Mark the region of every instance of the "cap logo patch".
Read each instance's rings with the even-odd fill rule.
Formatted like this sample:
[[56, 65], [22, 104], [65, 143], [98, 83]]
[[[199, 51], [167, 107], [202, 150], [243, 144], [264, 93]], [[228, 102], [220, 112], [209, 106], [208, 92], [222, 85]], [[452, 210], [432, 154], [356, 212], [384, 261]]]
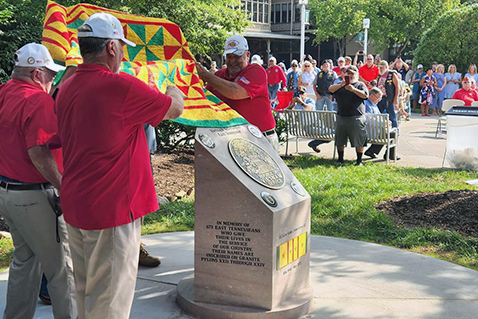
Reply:
[[36, 63], [35, 62], [35, 59], [33, 57], [29, 57], [27, 60], [27, 63], [32, 64]]
[[112, 27], [113, 29], [117, 29], [116, 23], [112, 23]]
[[234, 41], [232, 41], [229, 43], [229, 47], [234, 48], [238, 45], [238, 43]]

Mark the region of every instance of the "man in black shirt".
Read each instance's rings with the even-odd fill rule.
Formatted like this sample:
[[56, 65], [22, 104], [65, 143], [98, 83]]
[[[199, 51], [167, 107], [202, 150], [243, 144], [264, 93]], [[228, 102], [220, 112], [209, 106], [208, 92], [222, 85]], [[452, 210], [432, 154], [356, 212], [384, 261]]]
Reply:
[[329, 90], [329, 88], [334, 82], [337, 78], [337, 74], [331, 70], [328, 61], [324, 60], [321, 66], [321, 72], [317, 74], [313, 84], [314, 90], [317, 98], [316, 105], [316, 110], [333, 110], [332, 95]]
[[337, 117], [335, 138], [338, 154], [338, 164], [344, 163], [344, 149], [349, 138], [352, 147], [355, 147], [357, 156], [356, 165], [362, 165], [362, 157], [367, 138], [366, 127], [365, 108], [364, 101], [368, 99], [368, 90], [366, 85], [362, 82], [358, 81], [358, 69], [354, 66], [349, 66], [345, 74], [350, 78], [349, 84], [346, 84], [347, 80], [329, 87], [329, 91], [334, 94], [337, 104]]

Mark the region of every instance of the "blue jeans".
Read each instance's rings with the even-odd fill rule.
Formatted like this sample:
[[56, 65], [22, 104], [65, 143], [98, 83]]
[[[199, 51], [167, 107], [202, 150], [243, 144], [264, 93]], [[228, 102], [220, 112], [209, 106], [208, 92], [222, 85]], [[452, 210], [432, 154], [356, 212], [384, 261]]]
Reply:
[[327, 96], [320, 96], [321, 98], [316, 100], [316, 110], [333, 111], [333, 104], [331, 99]]
[[385, 113], [389, 114], [389, 118], [392, 123], [392, 127], [397, 128], [398, 128], [397, 118], [395, 112], [395, 108], [393, 104], [393, 100], [391, 101], [386, 98], [388, 97], [384, 97], [377, 105], [381, 113]]
[[272, 100], [277, 99], [277, 92], [279, 88], [279, 84], [275, 84], [277, 85], [268, 85], [268, 87], [269, 99]]

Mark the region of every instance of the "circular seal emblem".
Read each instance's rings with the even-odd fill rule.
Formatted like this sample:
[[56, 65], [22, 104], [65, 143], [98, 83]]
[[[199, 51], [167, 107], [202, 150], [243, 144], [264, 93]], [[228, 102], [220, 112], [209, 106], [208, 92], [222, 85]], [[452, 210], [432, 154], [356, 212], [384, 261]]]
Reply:
[[35, 58], [31, 57], [30, 56], [27, 60], [27, 63], [32, 64], [36, 63], [35, 62]]
[[247, 125], [249, 126], [247, 127], [249, 131], [254, 137], [258, 138], [262, 138], [263, 136], [262, 132], [255, 126], [251, 125]]
[[228, 145], [230, 153], [236, 163], [248, 176], [261, 185], [271, 189], [281, 189], [285, 184], [285, 179], [284, 174], [279, 165], [269, 153], [258, 145], [247, 139], [238, 137], [230, 140]]
[[274, 196], [267, 192], [261, 192], [261, 197], [264, 201], [267, 204], [272, 207], [277, 207], [278, 203]]
[[301, 196], [305, 196], [306, 194], [305, 190], [304, 189], [300, 184], [295, 182], [291, 182], [290, 185], [290, 186], [294, 192]]
[[215, 148], [215, 143], [212, 139], [212, 138], [205, 134], [201, 134], [203, 133], [199, 134], [199, 139], [202, 143], [204, 145], [209, 148]]

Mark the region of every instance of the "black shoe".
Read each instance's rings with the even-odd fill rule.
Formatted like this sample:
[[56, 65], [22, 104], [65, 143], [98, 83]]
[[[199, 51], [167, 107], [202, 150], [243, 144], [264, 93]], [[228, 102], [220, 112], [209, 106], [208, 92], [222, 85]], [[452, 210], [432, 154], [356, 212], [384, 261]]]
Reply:
[[369, 157], [373, 159], [377, 157], [374, 153], [367, 151], [365, 151], [364, 154]]
[[361, 162], [357, 162], [356, 161], [355, 166], [363, 166], [363, 163]]
[[47, 305], [51, 305], [51, 301], [50, 297], [41, 295], [40, 293], [39, 295], [39, 299], [44, 303]]
[[344, 160], [337, 160], [336, 163], [336, 165], [343, 165], [344, 164]]

